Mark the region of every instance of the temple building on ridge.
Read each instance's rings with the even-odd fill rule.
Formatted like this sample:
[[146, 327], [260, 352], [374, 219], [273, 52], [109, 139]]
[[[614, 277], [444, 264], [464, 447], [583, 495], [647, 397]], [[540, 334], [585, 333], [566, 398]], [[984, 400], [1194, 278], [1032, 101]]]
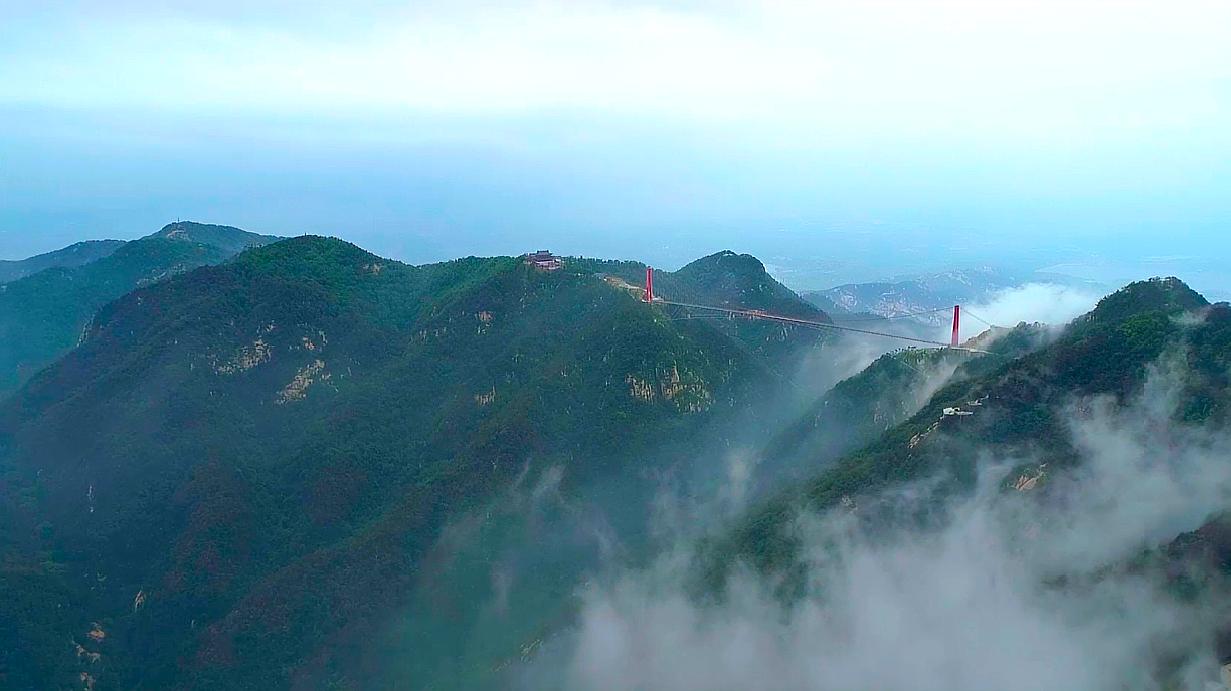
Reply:
[[541, 271], [555, 271], [563, 268], [563, 264], [560, 258], [555, 256], [549, 250], [540, 250], [524, 255], [523, 258], [525, 263]]

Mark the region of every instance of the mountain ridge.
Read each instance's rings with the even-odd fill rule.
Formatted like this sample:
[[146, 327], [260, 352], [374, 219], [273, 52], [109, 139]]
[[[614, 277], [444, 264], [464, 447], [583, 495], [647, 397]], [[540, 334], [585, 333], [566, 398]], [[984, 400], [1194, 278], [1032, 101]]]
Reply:
[[234, 228], [177, 221], [142, 239], [122, 243], [107, 254], [76, 266], [54, 266], [0, 285], [0, 397], [10, 393], [37, 371], [74, 347], [97, 310], [107, 303], [138, 287], [196, 267], [226, 261], [242, 248], [274, 241], [273, 236], [261, 236]]
[[[0, 407], [0, 463], [7, 487], [9, 563], [46, 589], [83, 602], [72, 621], [47, 621], [45, 628], [0, 633], [0, 641], [82, 638], [95, 621], [113, 646], [92, 648], [108, 662], [87, 672], [106, 685], [182, 683], [194, 687], [304, 683], [326, 669], [349, 678], [359, 673], [341, 653], [381, 630], [387, 612], [417, 590], [418, 566], [449, 522], [525, 484], [541, 484], [560, 471], [569, 487], [601, 488], [619, 479], [624, 492], [647, 493], [654, 484], [634, 462], [651, 447], [664, 463], [691, 455], [696, 439], [781, 380], [749, 335], [701, 320], [675, 320], [585, 267], [539, 272], [515, 257], [471, 258], [418, 267], [382, 259], [340, 240], [305, 236], [246, 251], [231, 261], [190, 271], [139, 288], [100, 309], [79, 347], [35, 377]], [[36, 655], [43, 675], [77, 674], [71, 649], [52, 645]], [[814, 332], [777, 330], [776, 349], [812, 346]], [[84, 588], [59, 576], [61, 558], [69, 572], [94, 571], [107, 577]], [[424, 663], [411, 677], [450, 678], [462, 671]], [[556, 613], [550, 608], [522, 613], [528, 631]], [[440, 640], [458, 625], [424, 629], [416, 641]], [[21, 588], [12, 606], [35, 606]], [[48, 548], [58, 556], [46, 565], [36, 557]], [[530, 581], [516, 586], [532, 594], [544, 587]]]
[[66, 247], [19, 260], [0, 260], [0, 285], [51, 268], [80, 266], [108, 256], [126, 242], [119, 240], [87, 240], [70, 245]]
[[[283, 688], [330, 680], [340, 686], [500, 686], [508, 671], [570, 623], [588, 569], [615, 557], [636, 562], [653, 538], [649, 507], [665, 482], [683, 482], [694, 467], [710, 478], [741, 444], [770, 437], [754, 466], [789, 482], [732, 519], [729, 531], [705, 543], [698, 564], [710, 593], [720, 592], [726, 570], [744, 561], [779, 584], [785, 598], [800, 585], [791, 519], [800, 509], [821, 510], [936, 473], [961, 492], [979, 464], [972, 448], [1036, 449], [1053, 474], [1072, 466], [1061, 420], [1069, 397], [1138, 396], [1147, 366], [1178, 343], [1192, 352], [1181, 417], [1195, 422], [1230, 416], [1231, 307], [1210, 304], [1175, 278], [1126, 285], [1062, 331], [1026, 324], [985, 334], [979, 346], [994, 355], [912, 350], [893, 352], [819, 396], [797, 419], [777, 420], [771, 402], [799, 376], [793, 364], [834, 342], [819, 331], [743, 319], [697, 318], [686, 309], [643, 302], [636, 289], [645, 265], [566, 257], [558, 270], [541, 271], [518, 257], [467, 258], [418, 266], [385, 259], [337, 238], [302, 236], [247, 249], [232, 258], [146, 281], [96, 310], [77, 346], [0, 403], [0, 681], [19, 685], [77, 684], [85, 673], [97, 688]], [[656, 286], [670, 299], [828, 318], [771, 278], [757, 258], [727, 251], [656, 276]], [[1215, 525], [1184, 539], [1221, 550]], [[155, 237], [145, 247], [200, 247], [182, 238]]]
[[[952, 381], [934, 394], [918, 413], [888, 430], [884, 436], [750, 512], [744, 520], [706, 549], [714, 549], [704, 559], [708, 588], [722, 582], [730, 565], [744, 559], [763, 571], [790, 574], [788, 589], [799, 587], [798, 538], [789, 531], [791, 516], [801, 510], [827, 510], [846, 497], [856, 498], [933, 474], [948, 476], [956, 488], [971, 480], [979, 455], [995, 448], [1001, 457], [1036, 456], [1054, 472], [1072, 466], [1074, 453], [1064, 440], [1061, 404], [1072, 397], [1111, 396], [1123, 402], [1144, 384], [1148, 366], [1171, 347], [1198, 349], [1202, 355], [1188, 371], [1181, 408], [1181, 422], [1226, 418], [1231, 407], [1226, 369], [1231, 363], [1231, 307], [1210, 304], [1175, 277], [1135, 282], [1105, 298], [1088, 314], [1078, 318], [1052, 343], [996, 364], [979, 376]], [[961, 410], [970, 417], [958, 417], [949, 411]]]
[[[846, 284], [823, 290], [807, 291], [802, 295], [821, 306], [834, 305], [848, 313], [866, 313], [884, 317], [897, 317], [926, 312], [961, 303], [983, 300], [996, 291], [1019, 285], [1021, 280], [989, 266], [971, 269], [955, 270], [902, 280]], [[945, 315], [919, 314], [922, 319], [930, 323], [942, 323]]]

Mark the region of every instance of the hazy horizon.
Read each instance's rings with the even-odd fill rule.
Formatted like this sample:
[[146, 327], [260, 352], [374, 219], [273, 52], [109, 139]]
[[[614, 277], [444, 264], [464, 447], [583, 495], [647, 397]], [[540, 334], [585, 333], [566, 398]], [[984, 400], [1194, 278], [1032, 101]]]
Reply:
[[1231, 252], [1231, 131], [1231, 6], [1196, 0], [1175, 3], [896, 1], [864, 3], [524, 3], [358, 3], [336, 11], [326, 3], [216, 3], [205, 9], [174, 2], [154, 12], [134, 2], [12, 6], [0, 39], [0, 259], [22, 258], [89, 238], [138, 238], [177, 218], [233, 225], [264, 234], [334, 234], [385, 256], [418, 263], [469, 255], [514, 254], [542, 246], [566, 254], [640, 259], [670, 268], [722, 248], [755, 254], [794, 287], [804, 289], [989, 264], [1026, 274], [1044, 268], [1109, 283], [1171, 272], [1216, 295], [1231, 295], [1231, 282], [1215, 258]]

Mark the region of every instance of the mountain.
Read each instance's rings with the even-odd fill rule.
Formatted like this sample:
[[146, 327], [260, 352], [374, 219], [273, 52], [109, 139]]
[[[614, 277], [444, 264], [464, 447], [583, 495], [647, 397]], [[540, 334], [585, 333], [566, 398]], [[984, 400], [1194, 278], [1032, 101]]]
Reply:
[[823, 312], [812, 308], [793, 292], [770, 277], [762, 263], [752, 255], [736, 253], [728, 250], [693, 261], [676, 272], [665, 275], [661, 284], [656, 281], [656, 289], [677, 292], [677, 300], [687, 302], [704, 299], [721, 306], [741, 307], [745, 309], [758, 309], [788, 316], [807, 318], [825, 318]]
[[[981, 335], [970, 356], [913, 415], [895, 387], [919, 385], [905, 367], [958, 353], [926, 354], [903, 361], [886, 358], [831, 390], [798, 429], [790, 429], [763, 454], [792, 453], [812, 465], [805, 476], [745, 511], [721, 516], [697, 544], [685, 544], [640, 567], [595, 576], [572, 628], [540, 656], [536, 688], [758, 688], [778, 684], [801, 688], [961, 689], [1008, 688], [1157, 689], [1224, 688], [1231, 677], [1231, 494], [1231, 305], [1210, 303], [1176, 279], [1155, 279], [1126, 286], [1062, 329], [1020, 327]], [[829, 463], [834, 441], [824, 426], [847, 426], [873, 440]], [[858, 400], [882, 412], [889, 429], [878, 435], [868, 413]], [[728, 488], [742, 488], [742, 476], [732, 473]], [[851, 403], [851, 414], [825, 409]]]
[[1052, 342], [1010, 358], [987, 358], [977, 376], [954, 377], [913, 416], [889, 429], [882, 436], [756, 508], [729, 533], [707, 547], [705, 580], [712, 585], [722, 582], [731, 566], [745, 559], [762, 571], [780, 574], [787, 589], [802, 587], [799, 537], [790, 527], [797, 512], [823, 510], [929, 477], [943, 478], [955, 493], [969, 488], [982, 461], [988, 457], [1033, 459], [1029, 468], [1013, 470], [1059, 475], [1075, 467], [1081, 457], [1067, 433], [1074, 399], [1080, 413], [1102, 396], [1124, 405], [1135, 396], [1141, 396], [1155, 362], [1168, 353], [1186, 352], [1175, 401], [1177, 425], [1226, 424], [1231, 408], [1231, 309], [1224, 303], [1212, 305], [1176, 278], [1136, 282], [1103, 299], [1092, 312], [1074, 321]]
[[963, 345], [986, 350], [991, 355], [987, 357], [954, 350], [908, 348], [883, 355], [857, 374], [841, 381], [810, 405], [798, 419], [775, 435], [760, 453], [762, 475], [779, 484], [803, 479], [844, 454], [872, 442], [919, 411], [939, 389], [946, 385], [984, 375], [988, 369], [1008, 358], [1022, 357], [1049, 342], [1048, 326], [1024, 323], [996, 334], [989, 332]]
[[[785, 605], [810, 587], [800, 514], [841, 509], [867, 523], [930, 519], [939, 500], [900, 516], [875, 499], [915, 485], [954, 498], [973, 491], [982, 472], [998, 472], [998, 491], [1046, 505], [1067, 474], [1080, 478], [1084, 455], [1069, 430], [1074, 420], [1159, 397], [1176, 404], [1175, 424], [1184, 429], [1227, 423], [1231, 405], [1231, 307], [1211, 304], [1175, 278], [1131, 284], [1061, 330], [1027, 324], [987, 332], [968, 344], [990, 354], [909, 349], [885, 355], [827, 391], [799, 391], [810, 358], [836, 356], [844, 335], [639, 300], [643, 264], [571, 258], [550, 272], [515, 257], [475, 258], [411, 267], [330, 238], [300, 237], [249, 249], [232, 258], [145, 283], [96, 310], [77, 345], [0, 403], [0, 686], [17, 688], [502, 688], [535, 659], [550, 657], [589, 614], [587, 595], [600, 567], [645, 564], [664, 544], [656, 532], [673, 508], [663, 492], [699, 500], [737, 485], [755, 504], [728, 515], [696, 555], [696, 596], [719, 607], [731, 572], [761, 574]], [[1137, 556], [1049, 578], [1047, 588], [1079, 588], [1115, 572], [1161, 574], [1176, 593], [1231, 594], [1219, 580], [1231, 553], [1223, 515], [1212, 515], [1144, 544]], [[657, 292], [668, 301], [766, 310], [826, 323], [831, 317], [772, 280], [756, 258], [724, 251], [655, 277]], [[1178, 388], [1162, 397], [1151, 380], [1163, 366], [1179, 371]], [[1168, 449], [1182, 452], [1163, 420], [1139, 424]], [[150, 238], [151, 246], [204, 246], [174, 235]], [[988, 469], [987, 458], [1012, 459], [1015, 465]], [[809, 399], [803, 414], [783, 400]]]
[[[789, 316], [829, 321], [826, 314], [771, 277], [762, 263], [754, 256], [725, 250], [693, 261], [674, 272], [655, 270], [655, 289], [657, 294], [679, 302], [699, 302], [713, 306], [765, 311]], [[616, 277], [633, 286], [640, 286], [644, 281], [645, 264], [637, 262], [573, 258], [572, 264], [599, 273]]]
[[[569, 617], [576, 590], [610, 530], [645, 530], [649, 500], [664, 476], [696, 457], [703, 443], [719, 447], [751, 426], [730, 424], [754, 411], [761, 425], [771, 424], [754, 404], [783, 386], [780, 354], [816, 347], [816, 332], [779, 325], [764, 333], [713, 320], [677, 318], [663, 305], [647, 305], [600, 266], [631, 272], [632, 266], [569, 260], [560, 271], [539, 271], [516, 258], [472, 258], [418, 267], [383, 259], [338, 240], [303, 236], [246, 251], [233, 260], [151, 282], [99, 309], [76, 347], [0, 405], [0, 678], [16, 688], [90, 684], [97, 688], [245, 688], [494, 685], [499, 669]], [[794, 314], [820, 314], [763, 275], [758, 262], [723, 255], [663, 278], [663, 291], [687, 290], [691, 300], [732, 303], [741, 296]], [[597, 520], [589, 506], [611, 507], [609, 518]], [[759, 337], [772, 337], [775, 356], [768, 356]], [[157, 237], [151, 247], [180, 241], [178, 237]]]
[[114, 247], [91, 261], [71, 264], [64, 257], [86, 258], [95, 251], [72, 253], [70, 249], [55, 253], [60, 264], [0, 285], [0, 397], [10, 393], [39, 370], [73, 348], [81, 337], [84, 329], [99, 308], [135, 288], [199, 266], [224, 262], [246, 247], [263, 245], [276, 239], [224, 226], [176, 222], [152, 235]]
[[250, 248], [263, 246], [282, 238], [253, 233], [228, 226], [180, 221], [166, 225], [150, 237], [176, 241], [207, 246], [231, 255], [236, 254]]
[[77, 243], [59, 250], [42, 254], [23, 260], [12, 260], [0, 261], [0, 285], [51, 268], [64, 267], [68, 268], [81, 266], [111, 255], [125, 242], [117, 240], [96, 240]]
[[[726, 250], [696, 260], [674, 272], [655, 270], [655, 295], [672, 301], [713, 307], [758, 310], [780, 315], [828, 323], [832, 321], [829, 315], [771, 277], [761, 262], [753, 256]], [[758, 354], [774, 360], [789, 359], [794, 340], [786, 335], [798, 333], [799, 327], [786, 328], [778, 322], [742, 318], [732, 319], [711, 310], [671, 307], [669, 313], [673, 319], [708, 319], [714, 326], [753, 348]], [[646, 265], [636, 262], [575, 258], [572, 264], [597, 273], [637, 291], [644, 282]]]
[[836, 316], [850, 314], [856, 314], [872, 316], [872, 312], [854, 312], [850, 309], [834, 301], [827, 293], [829, 291], [821, 291], [814, 290], [810, 291], [801, 291], [799, 294], [805, 301], [832, 316]]
[[[834, 304], [845, 312], [866, 313], [888, 317], [895, 317], [951, 307], [955, 304], [967, 303], [984, 299], [996, 291], [1018, 285], [1021, 280], [989, 267], [949, 271], [900, 281], [847, 284], [825, 290], [804, 292], [802, 297], [823, 309]], [[948, 318], [944, 313], [934, 315], [920, 315], [925, 321], [940, 323]]]

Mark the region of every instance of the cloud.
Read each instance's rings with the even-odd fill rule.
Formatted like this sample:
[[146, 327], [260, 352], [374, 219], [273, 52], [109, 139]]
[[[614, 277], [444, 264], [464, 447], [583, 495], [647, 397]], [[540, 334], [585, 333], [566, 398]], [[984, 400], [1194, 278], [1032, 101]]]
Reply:
[[964, 0], [829, 2], [812, 3], [762, 2], [609, 2], [435, 3], [412, 7], [382, 2], [348, 4], [344, 12], [323, 3], [273, 5], [261, 10], [230, 2], [204, 11], [184, 2], [156, 12], [78, 2], [60, 13], [38, 8], [13, 13], [0, 67], [0, 103], [273, 112], [386, 110], [478, 115], [573, 109], [705, 121], [757, 118], [796, 122], [792, 140], [823, 125], [853, 127], [875, 136], [913, 131], [978, 132], [990, 120], [1020, 136], [1056, 138], [1057, 129], [1101, 136], [1111, 129], [1128, 135], [1150, 126], [1181, 127], [1218, 120], [1228, 104], [1214, 92], [1192, 87], [1226, 76], [1224, 52], [1231, 12], [1225, 4], [1193, 0], [1170, 3], [1037, 0], [988, 4]]
[[1038, 322], [1055, 326], [1063, 326], [1074, 318], [1091, 310], [1102, 296], [1096, 291], [1048, 283], [1030, 283], [996, 292], [985, 300], [964, 307], [966, 313], [961, 325], [961, 338], [966, 339], [979, 334], [987, 328], [986, 321], [999, 326], [1011, 327], [1021, 322], [1033, 323]]
[[[1220, 688], [1212, 638], [1226, 607], [1214, 599], [1184, 603], [1166, 594], [1151, 574], [1112, 569], [1087, 579], [1095, 569], [1122, 564], [1143, 550], [1199, 526], [1231, 500], [1231, 469], [1225, 461], [1226, 433], [1171, 427], [1178, 363], [1164, 361], [1155, 367], [1143, 397], [1121, 409], [1104, 400], [1073, 402], [1071, 436], [1085, 463], [1071, 475], [1047, 468], [1047, 486], [1020, 493], [1006, 488], [1006, 472], [1017, 460], [988, 458], [973, 495], [940, 500], [929, 483], [859, 500], [859, 508], [801, 517], [810, 587], [804, 600], [785, 607], [761, 579], [745, 571], [735, 577], [726, 602], [700, 605], [681, 586], [690, 561], [685, 551], [669, 555], [647, 570], [622, 572], [593, 582], [581, 592], [585, 604], [574, 635], [540, 660], [535, 671], [562, 669], [557, 679], [563, 688], [894, 690], [974, 691], [979, 690]], [[896, 507], [904, 516], [937, 504], [945, 506], [931, 527], [872, 527], [863, 517]], [[1181, 664], [1176, 678], [1160, 679], [1162, 661]], [[1068, 587], [1056, 586], [1060, 574], [1077, 576]]]
[[1145, 544], [1158, 543], [1201, 524], [1215, 512], [1231, 504], [1231, 464], [1227, 463], [1228, 434], [1174, 424], [1173, 420], [1182, 392], [1182, 376], [1189, 363], [1181, 353], [1172, 351], [1151, 366], [1144, 391], [1127, 409], [1119, 410], [1111, 397], [1098, 397], [1070, 410], [1071, 436], [1083, 459], [1082, 467], [1057, 477], [1053, 491], [1061, 497], [1077, 498], [1081, 504], [1062, 506], [1048, 513], [1048, 538], [1034, 558], [1056, 570], [1064, 566], [1093, 569]]
[[1077, 252], [1102, 251], [1112, 235], [1120, 252], [1170, 253], [1217, 245], [1228, 201], [1221, 185], [1230, 156], [1227, 42], [1231, 5], [1223, 2], [890, 0], [609, 2], [605, 0], [272, 2], [19, 2], [0, 0], [0, 149], [14, 174], [1, 181], [0, 234], [28, 236], [34, 228], [58, 234], [39, 243], [6, 240], [6, 256], [45, 250], [101, 232], [130, 235], [181, 216], [284, 232], [340, 233], [374, 250], [416, 262], [521, 250], [531, 233], [554, 248], [679, 263], [738, 242], [757, 254], [841, 258], [845, 280], [1004, 259], [1040, 248], [1035, 232], [1073, 242]]

